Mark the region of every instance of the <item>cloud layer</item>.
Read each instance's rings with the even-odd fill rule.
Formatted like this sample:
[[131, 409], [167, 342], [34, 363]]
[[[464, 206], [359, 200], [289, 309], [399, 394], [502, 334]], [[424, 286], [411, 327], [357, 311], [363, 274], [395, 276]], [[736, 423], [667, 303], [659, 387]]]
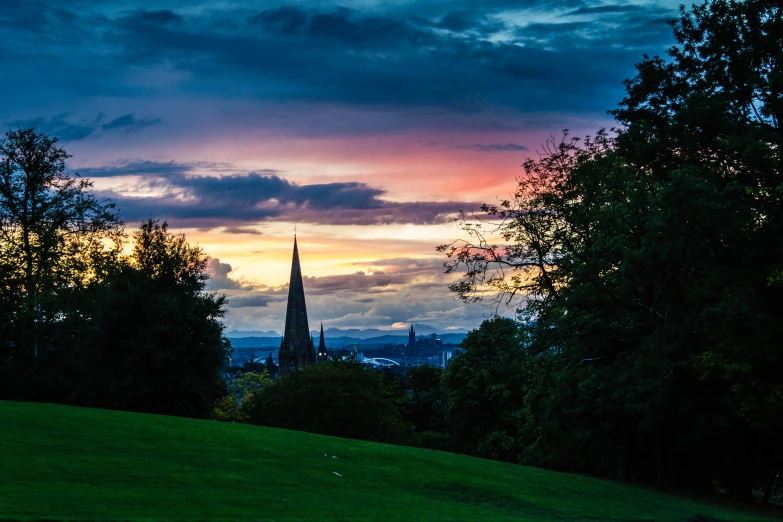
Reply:
[[[430, 224], [452, 220], [461, 209], [480, 207], [479, 203], [461, 202], [392, 202], [381, 198], [386, 191], [358, 182], [347, 182], [301, 185], [282, 178], [274, 170], [222, 175], [194, 175], [195, 169], [209, 169], [210, 164], [203, 163], [190, 165], [168, 162], [143, 161], [81, 170], [80, 175], [98, 178], [129, 177], [134, 181], [124, 192], [104, 190], [99, 194], [117, 202], [124, 220], [131, 222], [140, 221], [152, 214], [158, 218], [173, 220], [180, 226], [208, 229], [223, 227], [230, 233], [254, 233], [240, 225], [252, 225], [267, 221], [284, 221], [336, 225], [379, 225], [397, 223]], [[127, 195], [127, 192], [141, 193], [150, 191], [155, 193], [149, 196]]]
[[[96, 97], [134, 99], [171, 96], [208, 100], [216, 96], [282, 102], [392, 107], [408, 113], [435, 107], [455, 113], [475, 113], [502, 106], [513, 114], [560, 112], [592, 113], [605, 111], [615, 103], [622, 88], [620, 82], [643, 52], [661, 52], [672, 40], [666, 21], [674, 12], [657, 4], [601, 4], [590, 1], [561, 2], [556, 5], [534, 1], [500, 2], [410, 2], [395, 6], [362, 2], [352, 9], [327, 2], [301, 2], [296, 5], [270, 6], [268, 2], [233, 4], [162, 2], [154, 8], [139, 0], [118, 10], [112, 3], [5, 2], [0, 17], [0, 72], [22, 73], [30, 80], [11, 87], [0, 107], [7, 114], [20, 107], [34, 110], [37, 100], [83, 100]], [[155, 124], [156, 118], [141, 119], [124, 113], [101, 125], [103, 129]], [[77, 136], [86, 131], [66, 129]], [[56, 116], [38, 115], [30, 121]]]
[[6, 79], [0, 99], [0, 130], [31, 126], [60, 138], [73, 155], [71, 167], [94, 180], [97, 193], [116, 201], [129, 227], [150, 216], [165, 219], [210, 253], [211, 288], [230, 297], [228, 324], [237, 329], [279, 330], [284, 319], [290, 229], [298, 223], [311, 321], [323, 319], [327, 327], [387, 327], [396, 323], [418, 322], [442, 327], [474, 327], [489, 311], [452, 301], [434, 246], [452, 240], [460, 233], [448, 224], [459, 210], [476, 210], [485, 199], [509, 197], [521, 164], [552, 133], [564, 128], [587, 133], [610, 123], [606, 114], [623, 95], [622, 81], [644, 54], [662, 54], [673, 41], [666, 19], [676, 14], [677, 1], [414, 0], [393, 3], [364, 0], [211, 2], [206, 0], [133, 0], [119, 3], [107, 0], [0, 0], [0, 77]]

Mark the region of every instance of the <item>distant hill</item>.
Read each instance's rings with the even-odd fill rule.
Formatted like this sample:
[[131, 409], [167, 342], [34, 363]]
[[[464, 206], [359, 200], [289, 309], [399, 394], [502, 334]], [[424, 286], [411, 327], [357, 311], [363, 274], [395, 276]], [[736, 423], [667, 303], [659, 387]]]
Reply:
[[[409, 341], [407, 335], [389, 335], [380, 335], [376, 337], [370, 337], [364, 338], [344, 336], [330, 336], [325, 332], [326, 343], [328, 348], [337, 348], [347, 345], [356, 345], [368, 347], [375, 345], [376, 347], [388, 344], [405, 344]], [[238, 337], [233, 337], [227, 335], [233, 347], [237, 348], [252, 347], [266, 348], [269, 347], [280, 347], [281, 336], [270, 337], [262, 336]], [[447, 333], [443, 334], [436, 334], [437, 338], [441, 339], [445, 344], [457, 344], [465, 338], [466, 333]], [[314, 338], [318, 339], [319, 331], [310, 331]], [[417, 330], [417, 337], [425, 337], [419, 336]]]
[[226, 332], [225, 333], [226, 337], [231, 338], [263, 337], [281, 337], [281, 334], [277, 332], [271, 330], [267, 331], [249, 331], [231, 330]]
[[[347, 345], [356, 345], [368, 347], [390, 344], [406, 344], [408, 340], [408, 334], [406, 329], [398, 329], [390, 330], [373, 328], [369, 329], [350, 329], [328, 328], [324, 331], [327, 347], [332, 348], [337, 348]], [[282, 335], [274, 331], [251, 331], [231, 330], [225, 333], [234, 348], [279, 348]], [[424, 324], [413, 324], [417, 337], [424, 337], [434, 334], [446, 344], [457, 344], [464, 339], [468, 331], [465, 327], [452, 329], [447, 332], [437, 332], [434, 327]], [[321, 330], [313, 329], [310, 334], [317, 339]]]
[[[326, 338], [346, 338], [361, 339], [376, 338], [384, 336], [404, 336], [407, 341], [407, 328], [390, 330], [380, 329], [350, 329], [328, 328], [323, 332]], [[425, 324], [414, 324], [414, 328], [417, 336], [430, 335], [439, 331], [436, 328]], [[450, 334], [467, 334], [468, 330], [464, 328], [456, 328], [447, 331]]]
[[775, 520], [771, 511], [767, 515], [618, 482], [544, 470], [444, 452], [338, 438], [293, 431], [238, 424], [55, 405], [0, 401], [1, 450], [0, 481], [0, 520], [33, 521], [242, 521], [249, 520], [306, 521], [458, 521], [529, 522], [541, 520], [612, 522], [639, 521], [678, 522], [701, 520], [745, 522]]

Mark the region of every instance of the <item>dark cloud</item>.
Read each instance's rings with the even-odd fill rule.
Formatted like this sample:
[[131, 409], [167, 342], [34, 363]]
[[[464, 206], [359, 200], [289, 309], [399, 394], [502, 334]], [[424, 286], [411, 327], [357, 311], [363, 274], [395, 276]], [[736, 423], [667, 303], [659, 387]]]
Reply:
[[250, 295], [233, 296], [228, 299], [228, 307], [233, 308], [260, 307], [267, 307], [271, 302], [280, 301], [283, 299], [279, 297], [269, 296], [261, 294], [252, 294]]
[[10, 121], [5, 125], [7, 129], [35, 127], [37, 131], [59, 138], [63, 142], [79, 141], [91, 137], [98, 137], [104, 132], [123, 129], [127, 132], [138, 130], [142, 128], [161, 123], [161, 119], [137, 119], [134, 114], [130, 113], [123, 115], [104, 123], [105, 115], [101, 114], [92, 119], [73, 121], [75, 116], [65, 113], [61, 113], [50, 118], [40, 117], [31, 119]]
[[240, 227], [227, 227], [223, 229], [224, 233], [241, 235], [239, 234], [258, 235], [263, 235], [263, 233], [257, 230], [248, 228]]
[[39, 117], [26, 120], [17, 120], [9, 122], [6, 126], [9, 129], [34, 127], [38, 131], [50, 135], [58, 137], [62, 142], [76, 141], [84, 139], [91, 135], [99, 128], [99, 124], [103, 117], [102, 114], [90, 121], [75, 123], [68, 121], [69, 113], [62, 113], [49, 118]]
[[129, 197], [109, 191], [97, 192], [101, 197], [106, 197], [116, 202], [122, 217], [128, 223], [141, 222], [151, 216], [158, 219], [167, 219], [173, 225], [180, 227], [191, 227], [208, 230], [230, 226], [253, 224], [266, 220], [277, 218], [282, 215], [281, 209], [248, 207], [238, 208], [233, 207], [229, 204], [215, 204], [209, 205], [197, 200], [186, 201], [177, 196], [167, 195], [156, 197]]
[[493, 144], [478, 144], [467, 147], [458, 147], [461, 148], [471, 148], [471, 149], [483, 152], [508, 151], [524, 151], [528, 150], [527, 147], [513, 143], [508, 143], [504, 144], [500, 143]]
[[391, 202], [384, 199], [385, 191], [360, 182], [344, 182], [304, 185], [293, 183], [279, 176], [274, 170], [222, 175], [197, 175], [198, 170], [208, 170], [212, 165], [218, 170], [229, 171], [231, 166], [204, 162], [185, 164], [170, 162], [137, 161], [106, 166], [80, 169], [84, 177], [135, 176], [138, 180], [138, 189], [155, 189], [160, 194], [141, 198], [104, 190], [101, 195], [116, 201], [125, 221], [134, 222], [148, 218], [150, 214], [157, 218], [168, 219], [180, 226], [189, 226], [202, 229], [225, 228], [227, 233], [258, 233], [242, 227], [269, 220], [309, 222], [318, 224], [371, 225], [399, 223], [414, 224], [428, 224], [449, 221], [461, 210], [469, 210], [480, 207], [479, 203], [440, 202]]
[[507, 26], [503, 22], [492, 20], [488, 17], [486, 13], [479, 11], [462, 10], [449, 13], [440, 19], [436, 26], [440, 28], [456, 32], [475, 32], [482, 35], [487, 35], [504, 30]]
[[200, 199], [184, 200], [177, 196], [139, 197], [130, 197], [108, 191], [98, 193], [116, 202], [125, 222], [140, 222], [152, 215], [156, 218], [167, 219], [174, 225], [208, 230], [219, 228], [253, 225], [263, 221], [290, 221], [319, 224], [340, 225], [429, 224], [452, 221], [460, 210], [479, 209], [480, 203], [443, 202], [416, 202], [402, 203], [380, 200], [377, 207], [365, 209], [361, 208], [337, 207], [328, 209], [294, 205], [285, 205], [270, 201], [255, 205], [237, 205], [229, 199], [207, 202]]
[[295, 34], [304, 32], [310, 17], [306, 12], [299, 8], [291, 6], [284, 6], [277, 8], [264, 10], [248, 19], [253, 24], [257, 24], [264, 27], [268, 31], [278, 32], [282, 34]]
[[[85, 177], [99, 178], [106, 177], [131, 176], [162, 178], [181, 178], [188, 174], [193, 174], [201, 172], [220, 173], [233, 173], [243, 170], [229, 163], [201, 161], [193, 162], [179, 162], [173, 161], [163, 162], [144, 160], [137, 161], [123, 161], [99, 167], [80, 168], [79, 172]], [[275, 175], [283, 171], [271, 169], [254, 170], [253, 172], [269, 175]]]
[[124, 176], [146, 176], [167, 177], [177, 175], [183, 175], [193, 170], [193, 164], [178, 163], [174, 161], [168, 162], [140, 161], [136, 162], [122, 163], [100, 167], [83, 168], [79, 170], [82, 176], [93, 178], [113, 177]]
[[163, 9], [159, 10], [141, 10], [136, 12], [133, 16], [139, 20], [145, 22], [160, 24], [168, 24], [183, 21], [183, 17], [180, 15], [168, 9]]
[[612, 105], [606, 99], [608, 84], [621, 91], [621, 79], [639, 57], [637, 45], [661, 46], [663, 36], [671, 31], [660, 17], [661, 8], [591, 13], [591, 20], [531, 24], [515, 29], [522, 47], [509, 40], [487, 41], [486, 35], [506, 27], [481, 9], [453, 10], [426, 25], [400, 15], [375, 15], [343, 8], [325, 10], [285, 7], [261, 11], [249, 17], [248, 30], [206, 32], [195, 23], [176, 27], [121, 23], [116, 38], [132, 62], [149, 64], [171, 62], [194, 78], [231, 78], [225, 89], [255, 92], [266, 98], [308, 101], [407, 106], [440, 106], [459, 111], [475, 111], [488, 106], [506, 106], [522, 110], [604, 110]]
[[101, 127], [104, 131], [116, 129], [124, 129], [129, 130], [134, 129], [138, 129], [161, 123], [161, 119], [158, 118], [154, 119], [137, 119], [134, 114], [128, 113], [112, 120], [107, 123], [101, 125]]
[[[90, 99], [100, 96], [146, 96], [163, 93], [199, 98], [285, 100], [358, 106], [374, 105], [414, 111], [437, 106], [456, 113], [478, 113], [494, 106], [517, 112], [602, 112], [614, 105], [622, 92], [621, 80], [633, 72], [632, 65], [645, 52], [657, 54], [673, 41], [664, 18], [675, 13], [653, 5], [595, 5], [591, 2], [560, 2], [555, 6], [537, 1], [450, 2], [424, 1], [354, 10], [324, 4], [275, 7], [262, 10], [210, 4], [208, 10], [173, 0], [157, 6], [137, 0], [135, 11], [120, 13], [100, 3], [91, 9], [65, 11], [51, 3], [11, 7], [2, 19], [13, 29], [0, 37], [0, 73], [9, 72], [3, 65], [27, 63], [49, 64], [36, 70], [15, 66], [17, 74], [24, 69], [28, 93], [16, 85], [0, 105], [0, 110], [12, 108], [14, 101], [34, 100], [55, 92]], [[545, 4], [554, 18], [565, 16], [563, 23], [538, 23], [517, 27], [500, 15], [512, 9], [524, 21], [524, 10], [538, 10]], [[126, 79], [141, 73], [154, 80], [158, 75], [171, 74], [170, 81], [128, 84]], [[45, 81], [54, 74], [58, 82]]]
[[371, 209], [383, 207], [383, 202], [377, 198], [383, 194], [383, 190], [370, 187], [365, 184], [354, 182], [319, 184], [301, 186], [288, 181], [276, 175], [263, 175], [253, 172], [246, 175], [208, 176], [170, 178], [169, 183], [178, 188], [183, 188], [202, 202], [209, 204], [228, 203], [244, 207], [262, 204], [274, 199], [281, 205], [292, 204], [298, 207], [305, 206], [314, 210], [341, 209]]
[[377, 271], [370, 274], [360, 271], [353, 274], [336, 275], [319, 277], [304, 277], [304, 285], [308, 294], [317, 295], [331, 294], [346, 291], [365, 293], [371, 290], [388, 289], [392, 286], [406, 284], [411, 280], [412, 276], [408, 274], [388, 274], [382, 271]]

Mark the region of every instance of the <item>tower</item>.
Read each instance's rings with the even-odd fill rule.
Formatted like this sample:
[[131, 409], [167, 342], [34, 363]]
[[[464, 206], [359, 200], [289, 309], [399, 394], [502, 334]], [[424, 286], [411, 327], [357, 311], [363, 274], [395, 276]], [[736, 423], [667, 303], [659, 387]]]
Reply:
[[280, 375], [284, 375], [290, 371], [316, 362], [316, 354], [313, 341], [310, 335], [309, 330], [303, 284], [297, 244], [295, 236], [287, 306], [285, 325], [278, 358]]
[[415, 331], [413, 326], [411, 323], [410, 329], [408, 335], [408, 346], [407, 353], [410, 355], [414, 355], [416, 351], [416, 340]]
[[318, 362], [324, 361], [328, 356], [327, 350], [325, 344], [324, 332], [323, 328], [323, 324], [321, 322], [320, 336], [319, 345], [317, 351], [317, 358]]

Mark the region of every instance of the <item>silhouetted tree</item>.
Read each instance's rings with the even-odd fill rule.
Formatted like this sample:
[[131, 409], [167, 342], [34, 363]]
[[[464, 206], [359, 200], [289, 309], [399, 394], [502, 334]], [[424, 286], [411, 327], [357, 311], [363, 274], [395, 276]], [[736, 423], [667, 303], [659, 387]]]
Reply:
[[251, 423], [351, 438], [391, 442], [401, 442], [407, 438], [409, 431], [403, 419], [406, 397], [397, 381], [386, 382], [382, 375], [353, 360], [332, 360], [320, 364], [307, 366], [278, 378], [261, 393], [253, 397], [252, 402], [248, 407], [249, 418]]
[[[62, 294], [74, 292], [96, 277], [100, 277], [119, 255], [123, 237], [122, 225], [112, 203], [98, 200], [90, 193], [91, 181], [65, 172], [65, 160], [70, 157], [57, 143], [57, 139], [35, 132], [33, 128], [8, 132], [0, 142], [0, 279], [0, 319], [4, 333], [0, 339], [0, 381], [13, 387], [22, 382], [32, 385], [46, 376], [32, 374], [37, 367], [49, 365], [59, 355], [55, 354], [60, 328]], [[5, 395], [14, 391], [0, 389], [0, 394]]]
[[242, 366], [242, 372], [248, 372], [263, 373], [266, 368], [265, 363], [259, 362], [256, 361], [255, 352], [253, 352], [249, 361], [246, 361]]
[[275, 365], [271, 352], [266, 359], [265, 364], [265, 369], [268, 374], [273, 377], [277, 375], [279, 368], [276, 364]]
[[169, 234], [166, 223], [148, 219], [135, 234], [135, 245], [131, 259], [93, 286], [88, 312], [89, 324], [84, 325], [84, 335], [80, 337], [81, 349], [90, 377], [82, 380], [74, 402], [109, 408], [200, 417], [207, 416], [220, 389], [219, 372], [228, 353], [229, 344], [223, 335], [223, 325], [220, 320], [224, 313], [225, 297], [206, 292], [206, 256], [200, 248], [188, 245], [184, 236]]
[[441, 385], [443, 374], [443, 369], [424, 364], [408, 368], [405, 373], [404, 382], [410, 394], [410, 400], [407, 407], [407, 418], [413, 426], [414, 434], [414, 444], [435, 449], [450, 449], [449, 442], [451, 437], [446, 419], [446, 399], [444, 391]]
[[[783, 468], [783, 453], [776, 437], [783, 429], [783, 360], [779, 340], [783, 333], [783, 298], [779, 275], [783, 266], [783, 180], [781, 170], [783, 76], [779, 73], [783, 24], [780, 6], [775, 2], [716, 0], [683, 12], [673, 25], [678, 44], [670, 52], [670, 60], [646, 57], [637, 67], [638, 74], [626, 83], [627, 96], [613, 113], [622, 126], [615, 137], [601, 130], [593, 139], [550, 141], [541, 158], [524, 162], [525, 173], [513, 198], [484, 208], [495, 224], [463, 222], [470, 239], [440, 248], [449, 254], [448, 271], [466, 267], [465, 276], [451, 287], [465, 301], [481, 300], [485, 294], [519, 307], [521, 332], [530, 358], [520, 419], [522, 460], [538, 464], [691, 488], [710, 489], [717, 483], [734, 495], [749, 499], [752, 488], [768, 489]], [[495, 232], [507, 243], [497, 246], [487, 239]]]

